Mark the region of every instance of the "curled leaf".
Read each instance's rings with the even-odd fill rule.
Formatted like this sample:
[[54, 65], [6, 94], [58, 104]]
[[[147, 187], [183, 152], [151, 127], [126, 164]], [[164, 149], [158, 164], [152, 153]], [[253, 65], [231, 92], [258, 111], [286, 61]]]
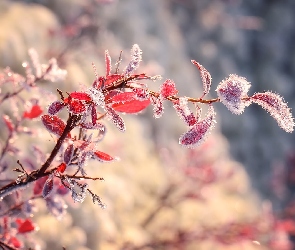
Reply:
[[201, 108], [197, 107], [197, 116], [195, 116], [188, 106], [188, 102], [186, 97], [182, 97], [178, 100], [174, 101], [173, 106], [175, 110], [178, 115], [188, 126], [192, 126], [198, 121], [200, 114], [200, 109]]
[[191, 61], [198, 69], [199, 70], [203, 85], [203, 94], [205, 95], [209, 93], [212, 81], [212, 78], [210, 74], [205, 68], [205, 67], [201, 65], [201, 64], [194, 60], [191, 60]]
[[263, 93], [257, 93], [250, 97], [251, 101], [258, 104], [263, 108], [270, 113], [270, 114], [277, 122], [280, 127], [287, 132], [292, 132], [294, 129], [294, 118], [293, 118], [289, 108], [283, 98], [277, 94], [270, 92], [265, 92]]
[[205, 140], [206, 136], [208, 135], [210, 131], [213, 127], [215, 122], [215, 112], [212, 105], [210, 105], [207, 113], [206, 117], [202, 120], [193, 125], [190, 129], [179, 138], [179, 144], [192, 148], [198, 145]]

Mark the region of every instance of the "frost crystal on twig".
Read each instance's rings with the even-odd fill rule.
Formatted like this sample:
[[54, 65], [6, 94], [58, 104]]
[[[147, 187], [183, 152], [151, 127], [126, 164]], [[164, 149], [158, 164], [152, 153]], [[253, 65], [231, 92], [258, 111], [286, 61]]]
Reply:
[[246, 101], [247, 95], [247, 93], [251, 85], [250, 84], [245, 78], [232, 74], [230, 74], [230, 76], [221, 82], [216, 89], [218, 97], [219, 97], [221, 102], [233, 113], [238, 115], [242, 113], [246, 107], [248, 106], [252, 103], [247, 100]]
[[259, 104], [263, 108], [270, 113], [270, 114], [277, 122], [280, 127], [287, 132], [291, 133], [294, 129], [294, 118], [293, 118], [289, 108], [288, 108], [287, 104], [282, 97], [277, 94], [270, 92], [267, 92], [263, 93], [258, 93], [254, 94], [251, 98], [252, 102]]

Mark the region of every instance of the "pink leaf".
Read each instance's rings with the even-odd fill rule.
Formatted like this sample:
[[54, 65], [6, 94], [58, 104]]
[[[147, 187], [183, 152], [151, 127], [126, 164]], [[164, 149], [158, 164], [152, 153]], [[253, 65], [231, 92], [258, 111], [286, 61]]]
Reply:
[[203, 85], [203, 94], [205, 95], [209, 93], [212, 81], [212, 78], [210, 74], [205, 68], [204, 66], [203, 66], [199, 63], [194, 60], [191, 60], [191, 61], [198, 69], [199, 70]]
[[64, 107], [64, 103], [59, 101], [56, 101], [52, 103], [51, 104], [48, 109], [48, 113], [51, 115], [55, 115], [56, 114]]
[[103, 162], [111, 162], [115, 160], [117, 160], [117, 158], [115, 158], [103, 152], [99, 151], [95, 151], [93, 154], [96, 159]]
[[27, 219], [24, 222], [19, 225], [18, 229], [18, 233], [23, 234], [23, 233], [27, 233], [35, 230], [35, 226], [33, 224], [31, 220]]
[[192, 148], [198, 145], [205, 140], [206, 136], [208, 135], [210, 131], [213, 127], [215, 122], [215, 113], [212, 105], [210, 105], [208, 111], [207, 116], [202, 120], [193, 125], [190, 129], [179, 138], [179, 143], [190, 148]]
[[8, 115], [3, 115], [2, 117], [7, 128], [8, 128], [9, 132], [13, 132], [15, 128], [13, 123], [12, 122], [12, 121]]
[[46, 181], [43, 188], [42, 193], [43, 198], [45, 198], [46, 199], [51, 193], [53, 189], [53, 176], [49, 176], [49, 177]]
[[105, 131], [106, 129], [104, 125], [100, 123], [97, 123], [93, 125], [93, 123], [91, 122], [84, 122], [86, 123], [82, 123], [81, 126], [82, 128], [87, 129], [93, 129], [98, 130]]
[[25, 118], [31, 119], [39, 117], [42, 113], [43, 112], [42, 108], [39, 105], [35, 104], [37, 105], [33, 105], [29, 111], [25, 111], [23, 115], [24, 119]]
[[90, 95], [84, 92], [73, 92], [68, 95], [72, 98], [82, 101], [90, 101], [92, 100]]
[[126, 92], [115, 95], [112, 99], [112, 108], [117, 111], [119, 112], [130, 113], [137, 113], [143, 110], [150, 104], [150, 100], [139, 100], [134, 92]]
[[277, 122], [281, 128], [287, 132], [292, 132], [294, 129], [294, 118], [293, 118], [289, 108], [283, 98], [277, 94], [270, 92], [266, 92], [264, 93], [257, 93], [253, 95], [253, 96], [249, 98], [255, 103], [259, 104], [263, 108], [270, 113], [270, 114]]
[[107, 116], [120, 131], [123, 132], [126, 130], [125, 124], [122, 118], [116, 113], [114, 109], [108, 106], [105, 107], [107, 114]]
[[160, 90], [160, 95], [164, 98], [166, 98], [170, 96], [174, 96], [177, 95], [178, 91], [176, 88], [175, 84], [172, 80], [168, 79], [161, 85]]
[[186, 97], [182, 97], [178, 100], [174, 101], [173, 106], [175, 110], [178, 115], [188, 126], [192, 126], [198, 121], [200, 114], [200, 109], [198, 106], [197, 111], [197, 116], [194, 115], [191, 111], [188, 106], [188, 102]]
[[220, 83], [219, 84], [216, 89], [218, 97], [219, 97], [221, 102], [233, 113], [238, 115], [242, 113], [244, 111], [245, 107], [250, 105], [251, 102], [247, 101], [247, 93], [251, 85], [245, 78], [235, 75], [231, 74], [231, 75]]
[[105, 52], [105, 57], [106, 71], [106, 77], [110, 75], [111, 69], [111, 58], [107, 49]]
[[44, 115], [40, 117], [43, 124], [46, 128], [47, 129], [52, 133], [61, 136], [66, 126], [64, 122], [58, 117], [54, 115]]

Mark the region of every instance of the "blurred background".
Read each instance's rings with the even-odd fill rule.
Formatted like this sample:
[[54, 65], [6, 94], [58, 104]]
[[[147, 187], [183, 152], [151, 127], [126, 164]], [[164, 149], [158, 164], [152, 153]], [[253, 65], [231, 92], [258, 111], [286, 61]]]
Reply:
[[[120, 163], [97, 166], [89, 163], [89, 173], [104, 177], [106, 181], [91, 184], [108, 206], [107, 210], [101, 210], [89, 201], [79, 206], [72, 204], [69, 209], [69, 213], [61, 224], [44, 210], [36, 217], [40, 227], [38, 244], [49, 249], [61, 249], [61, 245], [69, 249], [272, 249], [292, 249], [287, 242], [293, 235], [281, 232], [279, 239], [284, 247], [275, 245], [270, 239], [276, 239], [274, 231], [262, 227], [254, 234], [250, 225], [259, 217], [271, 222], [269, 215], [271, 205], [276, 213], [285, 215], [286, 208], [290, 208], [293, 198], [295, 165], [294, 134], [289, 134], [280, 129], [275, 121], [260, 107], [253, 104], [240, 116], [235, 116], [221, 104], [217, 104], [218, 122], [217, 127], [206, 143], [194, 150], [188, 150], [177, 145], [178, 138], [186, 129], [173, 110], [167, 106], [161, 119], [154, 120], [151, 109], [135, 117], [126, 117], [127, 133], [121, 134], [108, 124], [109, 130], [101, 146], [111, 154], [121, 157]], [[233, 73], [246, 77], [252, 84], [249, 94], [270, 90], [283, 96], [291, 108], [295, 107], [294, 95], [295, 53], [295, 2], [291, 0], [132, 0], [62, 0], [16, 1], [0, 0], [0, 67], [10, 66], [15, 72], [24, 73], [20, 63], [28, 59], [27, 50], [32, 47], [36, 49], [42, 61], [46, 62], [50, 57], [56, 57], [60, 66], [69, 72], [66, 82], [57, 84], [62, 91], [76, 90], [81, 86], [90, 86], [94, 78], [91, 62], [95, 63], [99, 74], [104, 75], [104, 50], [108, 48], [114, 63], [123, 49], [123, 67], [128, 61], [130, 48], [136, 42], [144, 52], [140, 71], [152, 75], [160, 74], [165, 78], [173, 79], [182, 96], [198, 97], [202, 94], [200, 74], [191, 63], [191, 59], [198, 61], [210, 72], [213, 79], [211, 90], [212, 99], [216, 97], [215, 89], [218, 83]], [[228, 227], [231, 233], [224, 235], [218, 231], [220, 224], [223, 229]], [[158, 89], [161, 82], [150, 83], [152, 89]], [[54, 93], [56, 85], [44, 86]], [[294, 208], [287, 216], [292, 221], [294, 214]], [[240, 225], [234, 229], [230, 227], [236, 223]], [[245, 239], [241, 245], [236, 240]], [[243, 231], [247, 225], [247, 234]]]

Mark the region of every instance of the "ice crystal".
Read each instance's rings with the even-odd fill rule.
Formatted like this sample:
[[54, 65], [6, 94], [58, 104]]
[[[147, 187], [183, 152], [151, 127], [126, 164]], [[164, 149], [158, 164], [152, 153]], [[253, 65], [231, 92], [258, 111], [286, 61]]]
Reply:
[[190, 129], [179, 138], [179, 144], [192, 148], [198, 145], [203, 142], [209, 133], [212, 128], [214, 127], [215, 119], [215, 112], [212, 105], [210, 105], [207, 113], [206, 117], [202, 120], [193, 125]]
[[97, 89], [95, 88], [89, 88], [88, 90], [88, 94], [91, 96], [93, 103], [97, 106], [104, 108], [105, 104], [105, 98], [103, 93]]
[[218, 97], [219, 97], [221, 102], [233, 113], [238, 115], [242, 113], [247, 105], [248, 107], [251, 102], [250, 102], [246, 99], [247, 97], [247, 93], [251, 85], [245, 78], [235, 75], [231, 74], [231, 75], [220, 83], [219, 84], [216, 89]]
[[138, 68], [140, 63], [142, 59], [142, 52], [140, 48], [137, 44], [134, 44], [131, 50], [131, 55], [132, 57], [130, 62], [126, 69], [124, 74], [126, 75], [130, 75], [131, 74]]
[[280, 127], [287, 132], [291, 133], [294, 129], [294, 118], [293, 118], [289, 108], [288, 108], [287, 104], [282, 97], [277, 94], [270, 92], [267, 92], [263, 93], [258, 93], [254, 94], [251, 98], [252, 102], [259, 104], [263, 108], [270, 113], [270, 114], [277, 122]]

